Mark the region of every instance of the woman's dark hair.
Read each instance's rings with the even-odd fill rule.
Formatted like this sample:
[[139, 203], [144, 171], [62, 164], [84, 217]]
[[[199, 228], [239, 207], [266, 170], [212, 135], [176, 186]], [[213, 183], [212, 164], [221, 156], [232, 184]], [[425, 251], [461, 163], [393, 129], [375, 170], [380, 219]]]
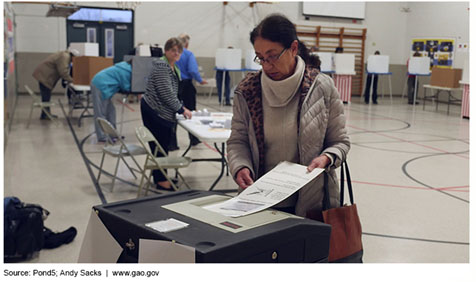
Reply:
[[183, 46], [182, 41], [177, 38], [173, 37], [169, 39], [166, 42], [164, 47], [165, 51], [167, 51], [171, 49], [176, 46], [182, 54], [183, 50]]
[[296, 29], [293, 23], [283, 15], [279, 14], [271, 14], [261, 21], [253, 30], [250, 34], [250, 40], [253, 45], [257, 37], [261, 37], [264, 39], [274, 42], [280, 43], [285, 48], [289, 48], [294, 40], [298, 40], [298, 55], [309, 65], [316, 67], [320, 67], [320, 61], [317, 55], [311, 55], [307, 47], [299, 40], [297, 36]]

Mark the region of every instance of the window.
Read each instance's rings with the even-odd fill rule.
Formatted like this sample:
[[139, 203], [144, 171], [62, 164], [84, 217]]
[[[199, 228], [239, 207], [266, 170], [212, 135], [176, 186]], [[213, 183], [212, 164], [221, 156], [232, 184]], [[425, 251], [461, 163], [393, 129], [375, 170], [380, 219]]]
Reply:
[[128, 10], [101, 9], [95, 8], [80, 8], [80, 9], [68, 17], [68, 20], [96, 21], [112, 22], [132, 23], [132, 11]]
[[105, 57], [108, 58], [114, 58], [114, 29], [105, 29]]
[[96, 43], [97, 41], [96, 32], [96, 28], [87, 28], [87, 42], [90, 43]]

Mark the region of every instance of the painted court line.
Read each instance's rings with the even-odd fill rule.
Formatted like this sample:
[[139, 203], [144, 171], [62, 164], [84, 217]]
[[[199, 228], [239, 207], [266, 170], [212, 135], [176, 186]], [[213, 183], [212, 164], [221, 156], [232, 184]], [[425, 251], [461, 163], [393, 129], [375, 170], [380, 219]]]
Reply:
[[406, 186], [390, 184], [375, 183], [369, 182], [352, 180], [352, 183], [361, 184], [390, 187], [399, 188], [411, 189], [432, 190], [448, 191], [455, 192], [469, 192], [469, 189], [467, 190], [454, 190], [456, 189], [469, 188], [469, 185], [467, 186], [457, 186], [449, 187], [431, 188], [419, 186]]
[[451, 154], [461, 158], [468, 159], [469, 159], [469, 157], [463, 156], [457, 154], [451, 153], [447, 151], [441, 149], [426, 145], [421, 144], [411, 141], [396, 137], [385, 134], [372, 131], [354, 126], [350, 125], [346, 125], [349, 127], [378, 135], [386, 137], [391, 139], [398, 140], [402, 142], [408, 143], [422, 147], [429, 149], [447, 154]]

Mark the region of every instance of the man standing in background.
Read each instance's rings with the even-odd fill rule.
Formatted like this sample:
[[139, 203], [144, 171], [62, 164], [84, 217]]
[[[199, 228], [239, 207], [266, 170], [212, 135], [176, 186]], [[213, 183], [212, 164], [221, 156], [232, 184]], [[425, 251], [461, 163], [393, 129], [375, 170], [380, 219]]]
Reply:
[[[41, 64], [37, 66], [33, 73], [33, 77], [39, 82], [39, 86], [42, 99], [42, 102], [49, 102], [51, 98], [51, 92], [60, 78], [64, 79], [64, 80], [69, 82], [73, 82], [73, 79], [70, 74], [70, 65], [73, 56], [79, 56], [79, 51], [75, 49], [70, 49], [66, 51], [61, 51], [53, 54], [46, 58]], [[40, 119], [48, 119], [47, 115], [42, 111]], [[50, 112], [49, 106], [46, 111]], [[52, 117], [56, 118], [56, 115], [52, 115]]]
[[[196, 110], [196, 89], [193, 84], [194, 79], [201, 84], [207, 84], [207, 82], [201, 78], [199, 71], [197, 62], [194, 54], [190, 51], [188, 49], [190, 38], [189, 34], [183, 33], [177, 37], [181, 40], [184, 47], [183, 52], [179, 60], [176, 64], [180, 70], [182, 79], [179, 83], [179, 92], [178, 90], [179, 99], [183, 101], [184, 106], [191, 111]], [[176, 136], [176, 125], [174, 130], [171, 142], [170, 150], [178, 149], [177, 145]], [[200, 143], [200, 142], [196, 137], [189, 133], [189, 135], [192, 145], [196, 145]]]

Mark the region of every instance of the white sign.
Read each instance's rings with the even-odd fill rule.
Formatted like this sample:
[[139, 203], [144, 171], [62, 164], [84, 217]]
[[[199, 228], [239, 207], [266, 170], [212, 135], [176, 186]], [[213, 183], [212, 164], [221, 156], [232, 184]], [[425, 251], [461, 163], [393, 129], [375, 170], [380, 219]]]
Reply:
[[253, 50], [246, 50], [245, 53], [245, 67], [246, 69], [259, 70], [261, 69], [261, 65], [258, 64], [254, 62], [254, 58], [256, 57], [255, 51]]
[[317, 54], [321, 63], [320, 67], [322, 72], [332, 72], [333, 70], [333, 57], [334, 53], [324, 52], [318, 52], [313, 54]]
[[349, 75], [355, 75], [355, 59], [354, 54], [334, 54], [334, 61], [335, 67], [334, 69], [336, 74]]
[[408, 72], [411, 74], [416, 74], [425, 75], [430, 74], [430, 58], [428, 57], [411, 57], [409, 61], [408, 68]]
[[241, 64], [242, 54], [241, 49], [240, 49], [219, 48], [216, 52], [215, 60], [215, 64], [218, 69], [241, 69]]
[[372, 73], [388, 73], [389, 71], [389, 56], [383, 55], [370, 55], [367, 61], [367, 72]]

